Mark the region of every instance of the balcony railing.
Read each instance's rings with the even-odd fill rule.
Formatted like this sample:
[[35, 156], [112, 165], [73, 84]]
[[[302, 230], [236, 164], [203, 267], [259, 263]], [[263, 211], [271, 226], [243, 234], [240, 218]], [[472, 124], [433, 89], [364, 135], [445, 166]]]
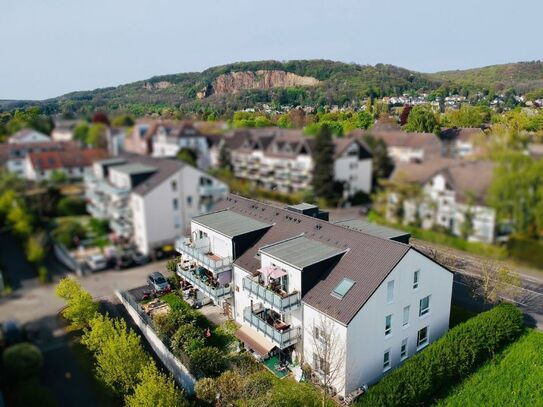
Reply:
[[223, 185], [200, 185], [199, 188], [199, 194], [204, 196], [215, 195], [226, 194], [227, 192], [227, 187]]
[[294, 310], [300, 306], [300, 296], [298, 292], [291, 293], [286, 296], [282, 296], [279, 294], [246, 277], [243, 280], [243, 289], [263, 300], [267, 305], [282, 313], [288, 311]]
[[86, 207], [87, 212], [94, 218], [103, 219], [107, 218], [107, 216], [106, 212], [94, 205], [89, 203]]
[[219, 298], [226, 297], [230, 297], [231, 293], [231, 286], [224, 286], [214, 287], [210, 285], [205, 281], [201, 278], [197, 276], [194, 272], [189, 270], [184, 270], [178, 263], [177, 268], [177, 274], [182, 278], [188, 281], [211, 298], [217, 302]]
[[205, 267], [214, 273], [225, 271], [231, 269], [233, 261], [231, 257], [224, 257], [218, 258], [218, 256], [214, 256], [206, 253], [206, 248], [199, 246], [197, 241], [196, 244], [185, 238], [181, 238], [176, 241], [176, 250], [180, 253], [188, 256], [201, 265]]
[[131, 223], [128, 222], [121, 218], [122, 219], [112, 219], [110, 222], [110, 226], [113, 231], [119, 235], [121, 235], [126, 236], [131, 234], [132, 232], [132, 227]]
[[285, 330], [280, 331], [269, 324], [263, 319], [257, 315], [253, 313], [250, 307], [244, 309], [244, 321], [268, 338], [281, 349], [283, 349], [295, 343], [300, 339], [301, 333], [300, 327], [291, 327]]

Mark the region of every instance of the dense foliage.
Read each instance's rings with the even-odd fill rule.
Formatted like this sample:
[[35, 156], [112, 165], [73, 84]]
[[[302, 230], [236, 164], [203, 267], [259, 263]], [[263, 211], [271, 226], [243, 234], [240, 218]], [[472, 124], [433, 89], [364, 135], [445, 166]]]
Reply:
[[527, 406], [540, 404], [543, 399], [543, 351], [543, 334], [536, 331], [531, 331], [509, 346], [469, 377], [448, 397], [439, 404], [440, 406], [461, 407], [471, 405], [481, 406], [485, 405], [500, 406], [520, 405]]
[[522, 332], [523, 319], [521, 311], [511, 304], [500, 304], [489, 311], [485, 312], [450, 330], [447, 334], [407, 361], [376, 384], [364, 395], [359, 403], [360, 406], [401, 406], [430, 405], [441, 395], [445, 393], [452, 386], [474, 371], [477, 367], [505, 345], [515, 340]]
[[29, 343], [21, 343], [8, 347], [3, 354], [3, 365], [9, 377], [16, 380], [25, 379], [33, 376], [37, 376], [43, 364], [43, 357], [41, 351], [35, 346]]

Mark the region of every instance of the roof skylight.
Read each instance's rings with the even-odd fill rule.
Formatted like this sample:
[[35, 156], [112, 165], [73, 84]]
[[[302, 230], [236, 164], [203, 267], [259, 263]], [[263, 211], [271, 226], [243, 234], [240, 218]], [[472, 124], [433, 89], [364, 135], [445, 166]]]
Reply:
[[335, 287], [331, 294], [333, 296], [337, 298], [342, 299], [348, 292], [353, 286], [355, 282], [347, 278], [343, 278], [341, 282]]

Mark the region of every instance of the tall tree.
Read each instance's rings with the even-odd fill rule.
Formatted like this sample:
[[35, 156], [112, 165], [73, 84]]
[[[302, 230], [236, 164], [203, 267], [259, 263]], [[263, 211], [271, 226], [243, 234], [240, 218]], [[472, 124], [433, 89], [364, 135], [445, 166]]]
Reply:
[[440, 129], [438, 120], [436, 116], [428, 106], [418, 105], [413, 108], [409, 114], [406, 125], [404, 127], [407, 131], [411, 132], [415, 132], [438, 133]]
[[394, 168], [394, 163], [388, 152], [388, 148], [385, 142], [381, 139], [377, 139], [370, 135], [364, 137], [364, 140], [372, 152], [372, 183], [374, 188], [379, 186], [379, 180], [388, 179]]
[[313, 162], [314, 160], [312, 183], [315, 194], [318, 197], [327, 199], [331, 199], [335, 198], [334, 177], [334, 146], [330, 129], [327, 124], [323, 124], [319, 129], [315, 138], [315, 145], [313, 155]]
[[225, 144], [227, 143], [223, 143], [220, 148], [218, 160], [219, 167], [223, 169], [227, 169], [231, 171], [232, 170], [231, 155], [230, 148]]
[[149, 365], [144, 367], [137, 375], [139, 382], [135, 387], [133, 393], [125, 397], [125, 406], [130, 407], [167, 407], [174, 406], [181, 407], [189, 405], [183, 396], [183, 392], [177, 388], [172, 377], [164, 374], [160, 372], [153, 362]]
[[198, 156], [196, 151], [194, 149], [188, 148], [184, 147], [186, 148], [181, 148], [177, 154], [177, 158], [182, 161], [192, 166], [196, 167], [197, 165], [197, 160]]

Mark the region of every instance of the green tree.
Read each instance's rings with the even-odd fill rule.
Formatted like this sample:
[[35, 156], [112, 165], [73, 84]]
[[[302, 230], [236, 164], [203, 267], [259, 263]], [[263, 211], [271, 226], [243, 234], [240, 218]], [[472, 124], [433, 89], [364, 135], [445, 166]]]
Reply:
[[72, 326], [77, 327], [88, 325], [98, 310], [98, 304], [94, 302], [90, 293], [82, 288], [78, 281], [72, 278], [65, 277], [58, 284], [55, 291], [56, 295], [66, 301], [67, 305], [63, 312], [64, 317], [71, 322]]
[[2, 354], [4, 368], [8, 378], [12, 378], [18, 380], [37, 376], [43, 365], [43, 359], [41, 351], [35, 346], [29, 343], [21, 343], [8, 347]]
[[205, 343], [205, 339], [201, 328], [198, 327], [193, 324], [186, 324], [181, 326], [180, 326], [171, 339], [171, 347], [174, 352], [178, 354], [181, 353], [185, 353], [190, 354], [204, 347]]
[[481, 127], [486, 122], [490, 122], [490, 114], [488, 110], [478, 106], [471, 106], [467, 104], [463, 104], [459, 109], [455, 109], [447, 112], [441, 116], [441, 124], [445, 127]]
[[111, 121], [111, 125], [115, 127], [126, 127], [133, 126], [134, 124], [134, 119], [129, 115], [125, 114], [114, 117]]
[[316, 196], [321, 198], [332, 199], [336, 196], [334, 186], [334, 146], [330, 129], [327, 125], [322, 125], [316, 136], [313, 158], [314, 162], [313, 169], [312, 185]]
[[232, 170], [231, 153], [229, 148], [226, 144], [224, 142], [220, 148], [218, 160], [219, 167], [222, 169], [227, 169], [230, 171]]
[[27, 260], [31, 263], [37, 264], [41, 264], [45, 258], [44, 241], [44, 236], [39, 234], [28, 237], [26, 244], [25, 251]]
[[107, 128], [105, 124], [101, 123], [93, 123], [89, 129], [87, 135], [86, 140], [86, 144], [93, 147], [98, 148], [107, 148]]
[[177, 406], [181, 407], [189, 405], [183, 396], [183, 392], [177, 388], [172, 377], [164, 374], [160, 372], [154, 363], [144, 367], [138, 374], [137, 377], [139, 381], [135, 387], [132, 394], [125, 397], [125, 406], [130, 407], [170, 407]]
[[32, 230], [32, 216], [27, 212], [25, 207], [20, 203], [16, 201], [14, 205], [10, 208], [7, 215], [7, 219], [13, 230], [17, 235], [21, 237], [25, 237], [31, 234]]
[[411, 110], [405, 126], [403, 127], [409, 132], [415, 132], [438, 133], [440, 129], [438, 120], [435, 115], [429, 107], [422, 105], [417, 105]]
[[388, 148], [386, 143], [381, 139], [377, 139], [372, 136], [365, 136], [364, 140], [372, 152], [372, 182], [374, 188], [379, 186], [379, 181], [381, 180], [388, 179], [394, 168], [394, 163], [388, 153]]
[[190, 148], [181, 148], [177, 154], [177, 158], [182, 161], [194, 167], [196, 167], [197, 163], [197, 157], [198, 159], [197, 153], [196, 151]]
[[227, 367], [225, 355], [223, 351], [215, 347], [205, 347], [195, 350], [191, 355], [191, 360], [197, 369], [201, 370], [205, 376], [215, 377], [221, 374]]
[[79, 141], [83, 143], [87, 143], [87, 139], [90, 127], [89, 126], [87, 122], [81, 121], [75, 126], [73, 134], [73, 139], [77, 141]]
[[65, 171], [56, 169], [52, 171], [51, 176], [51, 180], [54, 184], [59, 185], [66, 183], [68, 181], [68, 177]]

